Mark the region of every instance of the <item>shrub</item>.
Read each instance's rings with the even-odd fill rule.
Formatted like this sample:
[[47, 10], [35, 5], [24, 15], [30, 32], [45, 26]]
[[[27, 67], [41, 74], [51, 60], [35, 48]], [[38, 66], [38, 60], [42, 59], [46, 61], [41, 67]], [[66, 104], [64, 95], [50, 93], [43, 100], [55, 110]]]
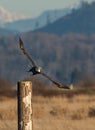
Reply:
[[95, 108], [89, 108], [88, 116], [91, 117], [95, 117]]

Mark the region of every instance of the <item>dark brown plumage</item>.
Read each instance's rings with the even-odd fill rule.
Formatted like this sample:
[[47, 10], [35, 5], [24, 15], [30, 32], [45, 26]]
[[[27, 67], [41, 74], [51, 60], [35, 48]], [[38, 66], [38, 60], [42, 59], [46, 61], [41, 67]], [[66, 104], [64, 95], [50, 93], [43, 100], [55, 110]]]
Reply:
[[24, 46], [23, 42], [21, 38], [19, 38], [20, 49], [21, 49], [24, 54], [25, 56], [26, 54], [26, 56], [30, 61], [32, 63], [32, 67], [30, 68], [28, 72], [32, 72], [33, 75], [40, 74], [47, 78], [58, 87], [61, 88], [67, 89], [71, 89], [73, 87], [71, 86], [67, 86], [60, 83], [54, 80], [46, 74], [43, 72], [42, 71], [41, 67], [37, 67], [37, 66], [33, 60], [26, 51], [24, 47]]

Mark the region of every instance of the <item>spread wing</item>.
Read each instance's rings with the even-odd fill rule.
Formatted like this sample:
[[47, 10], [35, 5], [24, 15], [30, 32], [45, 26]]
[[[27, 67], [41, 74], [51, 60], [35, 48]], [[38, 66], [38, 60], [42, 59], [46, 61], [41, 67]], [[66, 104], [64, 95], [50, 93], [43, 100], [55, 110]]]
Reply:
[[31, 62], [33, 66], [36, 66], [35, 62], [34, 62], [27, 52], [25, 50], [23, 42], [21, 38], [19, 38], [20, 49], [22, 50], [22, 51], [27, 57]]
[[59, 87], [59, 88], [70, 89], [70, 87], [57, 82], [58, 81], [53, 80], [52, 78], [45, 74], [46, 73], [41, 72], [40, 74], [41, 74], [47, 78], [58, 87]]

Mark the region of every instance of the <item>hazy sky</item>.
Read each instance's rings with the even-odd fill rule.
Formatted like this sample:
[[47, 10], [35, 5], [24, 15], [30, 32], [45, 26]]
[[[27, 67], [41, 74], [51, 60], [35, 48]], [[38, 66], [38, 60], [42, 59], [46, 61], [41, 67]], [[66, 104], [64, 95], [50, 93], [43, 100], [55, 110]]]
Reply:
[[[81, 2], [79, 1], [84, 1], [82, 0], [0, 0], [0, 6], [3, 7], [8, 10], [16, 13], [21, 14], [32, 16], [33, 16], [33, 17], [38, 15], [44, 11], [44, 10], [53, 9], [58, 9], [63, 8], [68, 6], [72, 6], [72, 4], [75, 4]], [[85, 1], [92, 2], [90, 1], [95, 1], [95, 0], [83, 0]]]

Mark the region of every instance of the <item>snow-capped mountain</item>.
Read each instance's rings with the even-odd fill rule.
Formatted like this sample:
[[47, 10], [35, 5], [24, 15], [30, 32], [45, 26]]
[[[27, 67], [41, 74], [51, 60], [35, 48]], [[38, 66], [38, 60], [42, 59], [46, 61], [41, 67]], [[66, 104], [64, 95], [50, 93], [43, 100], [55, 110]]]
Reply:
[[36, 29], [40, 28], [50, 23], [52, 23], [59, 19], [60, 18], [71, 12], [71, 9], [65, 8], [67, 9], [52, 10], [48, 10], [44, 12], [39, 16], [35, 18], [30, 18], [22, 20], [20, 20], [12, 22], [5, 24], [4, 28], [5, 27], [7, 29], [16, 30], [22, 32], [29, 31], [33, 30], [32, 31]]
[[49, 10], [45, 11], [39, 16], [35, 18], [32, 18], [32, 15], [31, 17], [22, 15], [19, 15], [15, 13], [7, 11], [7, 10], [2, 7], [0, 7], [0, 26], [4, 28], [4, 29], [13, 30], [11, 31], [15, 30], [19, 32], [33, 31], [39, 28], [46, 26], [48, 24], [50, 24], [54, 22], [62, 17], [64, 17], [66, 15], [71, 13], [73, 11], [71, 10], [79, 7], [79, 5], [72, 5], [72, 6], [61, 9]]
[[0, 6], [0, 25], [1, 27], [4, 26], [5, 23], [10, 22], [11, 22], [22, 19], [26, 19], [27, 17], [24, 15], [19, 15], [15, 13], [9, 11]]

